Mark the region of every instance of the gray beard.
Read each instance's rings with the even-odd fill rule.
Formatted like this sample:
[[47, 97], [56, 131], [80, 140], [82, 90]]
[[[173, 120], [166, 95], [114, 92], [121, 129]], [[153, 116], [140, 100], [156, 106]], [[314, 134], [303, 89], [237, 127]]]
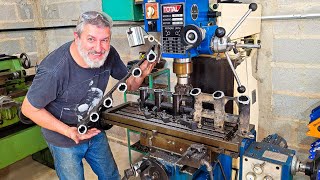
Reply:
[[103, 56], [101, 61], [96, 62], [90, 59], [88, 55], [89, 55], [90, 51], [89, 53], [85, 53], [85, 50], [82, 49], [81, 42], [79, 42], [79, 45], [78, 43], [77, 48], [80, 54], [84, 61], [88, 66], [90, 68], [98, 68], [102, 66], [106, 60], [107, 57], [109, 53], [109, 51], [106, 51]]

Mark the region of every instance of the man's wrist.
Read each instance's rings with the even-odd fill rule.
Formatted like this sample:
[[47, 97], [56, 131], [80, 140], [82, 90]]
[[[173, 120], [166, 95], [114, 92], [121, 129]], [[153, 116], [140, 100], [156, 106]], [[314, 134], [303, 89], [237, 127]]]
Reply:
[[64, 131], [64, 135], [69, 138], [72, 138], [70, 136], [70, 132], [71, 128], [68, 126], [67, 125]]

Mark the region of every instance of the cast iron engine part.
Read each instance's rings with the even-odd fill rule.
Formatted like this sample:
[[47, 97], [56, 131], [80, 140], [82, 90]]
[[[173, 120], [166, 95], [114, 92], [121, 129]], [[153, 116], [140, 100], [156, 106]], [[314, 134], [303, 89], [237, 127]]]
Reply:
[[[215, 91], [212, 95], [205, 93], [201, 93], [201, 89], [197, 88], [192, 89], [189, 96], [166, 92], [157, 89], [153, 90], [146, 87], [140, 87], [140, 98], [138, 99], [139, 105], [139, 109], [144, 115], [146, 119], [156, 118], [161, 120], [165, 123], [171, 122], [180, 124], [190, 129], [195, 130], [202, 127], [204, 123], [201, 119], [205, 118], [207, 122], [210, 118], [213, 122], [212, 130], [213, 129], [220, 132], [225, 132], [224, 126], [226, 122], [237, 124], [237, 135], [246, 138], [255, 138], [249, 130], [250, 104], [250, 100], [248, 96], [241, 95], [238, 97], [226, 97], [222, 91]], [[225, 104], [230, 101], [234, 101], [238, 105], [239, 109], [238, 115], [232, 114], [227, 114], [225, 111]], [[172, 97], [173, 102], [162, 102], [163, 96], [168, 96]], [[203, 107], [203, 103], [211, 104], [213, 110], [206, 109]], [[155, 100], [153, 101], [147, 99], [150, 93], [154, 93]], [[192, 104], [192, 106], [188, 106], [187, 104]]]
[[[91, 124], [100, 120], [100, 114], [102, 110], [109, 109], [112, 105], [112, 97], [111, 97], [114, 91], [117, 90], [121, 92], [125, 92], [127, 89], [126, 80], [134, 73], [145, 60], [148, 60], [148, 57], [147, 59], [143, 59], [139, 62], [133, 65], [127, 75], [116, 83], [111, 89], [108, 93], [107, 92], [99, 102], [96, 107], [94, 107], [82, 121], [77, 124], [78, 133], [81, 134], [85, 134], [89, 128], [93, 127]], [[159, 60], [159, 57], [155, 55], [155, 59]], [[152, 47], [151, 50], [149, 51], [152, 51]]]
[[[216, 91], [211, 95], [206, 93], [202, 93], [195, 97], [193, 121], [198, 123], [198, 128], [202, 128], [203, 124], [203, 119], [212, 119], [213, 123], [213, 127], [212, 128], [220, 132], [224, 132], [224, 127], [226, 122], [234, 123], [238, 123], [238, 128], [237, 135], [247, 138], [255, 138], [252, 134], [249, 129], [250, 105], [250, 100], [248, 96], [241, 95], [238, 97], [231, 97], [225, 96], [222, 91]], [[225, 113], [225, 107], [228, 101], [234, 101], [238, 105], [239, 109], [239, 115], [229, 114]], [[203, 108], [203, 103], [207, 103], [212, 105], [212, 110], [207, 109]]]

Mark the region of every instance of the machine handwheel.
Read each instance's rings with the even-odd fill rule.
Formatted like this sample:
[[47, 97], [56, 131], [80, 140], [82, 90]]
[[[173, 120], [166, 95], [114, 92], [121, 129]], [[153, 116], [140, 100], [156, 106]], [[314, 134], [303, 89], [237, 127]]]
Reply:
[[31, 63], [30, 59], [26, 53], [21, 53], [20, 56], [21, 62], [24, 69], [27, 69], [31, 67]]
[[141, 180], [169, 180], [169, 178], [164, 166], [159, 162], [156, 160], [148, 159], [149, 163], [150, 161], [150, 166], [140, 173], [140, 176]]

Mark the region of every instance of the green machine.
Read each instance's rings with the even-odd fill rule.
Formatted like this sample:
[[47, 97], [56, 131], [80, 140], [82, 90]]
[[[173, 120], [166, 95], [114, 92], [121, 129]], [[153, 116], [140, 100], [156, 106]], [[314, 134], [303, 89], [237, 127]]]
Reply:
[[142, 5], [142, 1], [132, 0], [102, 0], [102, 8], [103, 12], [104, 12], [111, 16], [114, 21], [142, 21], [144, 18]]
[[25, 124], [20, 122], [19, 111], [21, 104], [27, 92], [28, 88], [34, 77], [34, 73], [28, 74], [30, 71], [30, 61], [28, 57], [24, 52], [19, 56], [11, 56], [3, 54], [0, 54], [0, 169], [1, 169], [15, 162], [44, 149], [47, 147], [46, 143], [41, 134], [40, 127], [33, 124]]

